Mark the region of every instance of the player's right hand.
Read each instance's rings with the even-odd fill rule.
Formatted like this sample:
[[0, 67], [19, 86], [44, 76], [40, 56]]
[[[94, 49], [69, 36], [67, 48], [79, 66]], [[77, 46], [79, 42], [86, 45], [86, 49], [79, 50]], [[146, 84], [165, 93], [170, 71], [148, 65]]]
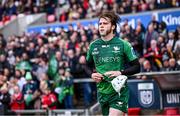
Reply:
[[101, 82], [103, 79], [103, 75], [99, 73], [92, 73], [91, 78], [96, 82]]

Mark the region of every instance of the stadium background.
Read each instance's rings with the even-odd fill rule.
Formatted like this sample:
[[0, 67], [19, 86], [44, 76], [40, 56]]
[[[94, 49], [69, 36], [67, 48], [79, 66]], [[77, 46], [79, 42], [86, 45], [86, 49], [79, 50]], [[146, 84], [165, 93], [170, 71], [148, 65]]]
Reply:
[[[180, 85], [179, 87], [180, 68], [180, 11], [179, 7], [180, 3], [178, 0], [103, 0], [52, 0], [2, 0], [0, 3], [0, 63], [0, 108], [2, 114], [7, 114], [22, 113], [55, 115], [60, 114], [72, 115], [79, 114], [84, 115], [95, 114], [99, 114], [100, 110], [97, 103], [96, 94], [96, 88], [95, 84], [90, 78], [91, 69], [86, 65], [85, 56], [90, 42], [100, 37], [97, 30], [98, 17], [103, 11], [112, 10], [118, 13], [121, 18], [121, 22], [117, 31], [117, 35], [131, 43], [135, 50], [141, 64], [141, 73], [128, 78], [128, 82], [130, 90], [129, 111], [130, 114], [140, 114], [149, 115], [147, 114], [174, 115], [179, 114], [180, 98]], [[60, 90], [61, 87], [65, 88], [62, 94]], [[42, 92], [47, 90], [47, 93]]]

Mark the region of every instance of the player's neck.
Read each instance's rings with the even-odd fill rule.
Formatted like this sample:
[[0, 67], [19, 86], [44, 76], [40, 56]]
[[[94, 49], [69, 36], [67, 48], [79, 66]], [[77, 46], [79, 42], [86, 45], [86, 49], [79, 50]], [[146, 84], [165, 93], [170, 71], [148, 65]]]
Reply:
[[101, 36], [102, 40], [105, 41], [110, 41], [115, 35], [112, 33], [109, 34], [105, 36]]

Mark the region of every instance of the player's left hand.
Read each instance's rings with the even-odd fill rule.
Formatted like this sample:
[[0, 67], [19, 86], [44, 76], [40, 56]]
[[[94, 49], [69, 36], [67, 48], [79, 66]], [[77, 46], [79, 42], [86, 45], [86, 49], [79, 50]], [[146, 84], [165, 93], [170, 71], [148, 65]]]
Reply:
[[109, 71], [103, 74], [109, 77], [109, 78], [116, 77], [122, 74], [121, 73], [120, 71]]

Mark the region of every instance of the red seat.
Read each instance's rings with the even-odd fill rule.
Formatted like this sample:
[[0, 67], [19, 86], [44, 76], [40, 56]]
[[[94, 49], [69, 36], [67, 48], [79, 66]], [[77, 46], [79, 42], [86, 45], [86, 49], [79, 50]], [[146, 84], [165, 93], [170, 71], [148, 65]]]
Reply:
[[8, 20], [4, 22], [4, 26], [5, 25], [9, 24], [10, 21]]
[[13, 20], [17, 18], [17, 16], [15, 15], [11, 15], [10, 20]]
[[[164, 111], [164, 115], [178, 115], [179, 113], [179, 109], [177, 108], [165, 108]], [[180, 116], [180, 115], [179, 114], [179, 116]]]
[[128, 115], [140, 115], [141, 108], [128, 108]]
[[2, 27], [4, 25], [2, 21], [0, 21], [0, 27]]
[[55, 22], [56, 17], [55, 16], [53, 13], [52, 15], [48, 15], [47, 17], [47, 21], [48, 23], [52, 23]]

